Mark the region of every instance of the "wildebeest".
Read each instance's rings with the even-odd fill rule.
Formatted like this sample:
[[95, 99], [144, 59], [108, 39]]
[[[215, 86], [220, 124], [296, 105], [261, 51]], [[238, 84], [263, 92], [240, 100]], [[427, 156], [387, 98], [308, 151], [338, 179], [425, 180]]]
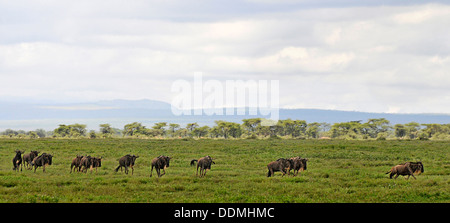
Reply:
[[197, 161], [197, 171], [196, 176], [198, 176], [198, 170], [200, 166], [200, 177], [205, 176], [208, 169], [211, 169], [211, 164], [215, 164], [215, 163], [209, 155], [204, 157], [203, 157], [197, 160], [195, 159], [191, 160], [191, 161], [190, 165], [193, 166]]
[[26, 154], [23, 155], [23, 165], [27, 164], [26, 165], [26, 169], [32, 169], [31, 162], [32, 162], [34, 158], [38, 156], [39, 151], [33, 151], [33, 149], [30, 153]]
[[98, 157], [100, 158], [96, 157], [93, 157], [92, 162], [92, 167], [95, 168], [97, 174], [97, 168], [100, 167], [101, 167], [101, 161], [103, 157]]
[[81, 169], [81, 161], [84, 156], [82, 155], [77, 155], [76, 158], [73, 159], [70, 167], [70, 173], [72, 173], [72, 170], [79, 172]]
[[19, 171], [19, 165], [20, 167], [20, 171], [22, 171], [22, 154], [25, 153], [25, 149], [24, 151], [17, 150], [13, 152], [16, 152], [16, 154], [13, 159], [13, 170], [15, 170]]
[[392, 167], [390, 171], [386, 172], [386, 174], [390, 173], [390, 178], [391, 180], [393, 176], [396, 175], [394, 178], [395, 180], [400, 175], [405, 176], [405, 175], [409, 176], [407, 178], [408, 180], [411, 175], [415, 179], [414, 173], [419, 174], [420, 174], [425, 171], [424, 170], [422, 162], [408, 162]]
[[43, 172], [45, 172], [45, 166], [48, 165], [52, 165], [52, 159], [54, 156], [50, 154], [44, 153], [43, 153], [39, 156], [34, 158], [31, 164], [34, 166], [34, 172], [36, 172], [36, 169], [41, 166], [43, 167]]
[[88, 167], [91, 171], [92, 174], [93, 162], [93, 156], [92, 158], [89, 154], [88, 156], [84, 156], [80, 161], [80, 166], [81, 172], [83, 172], [87, 173], [87, 172]]
[[293, 160], [291, 159], [279, 158], [278, 160], [271, 162], [267, 165], [268, 170], [267, 177], [269, 177], [274, 176], [274, 172], [280, 171], [284, 174], [281, 176], [284, 176], [293, 164]]
[[124, 168], [125, 166], [125, 173], [128, 174], [128, 169], [130, 166], [132, 170], [132, 174], [133, 176], [135, 160], [140, 157], [138, 156], [127, 154], [119, 159], [119, 165], [115, 170], [116, 173], [120, 167], [121, 171], [123, 166]]
[[17, 170], [18, 171], [20, 165], [20, 171], [22, 171], [22, 154], [26, 151], [15, 150], [16, 155], [15, 156], [12, 161], [13, 163], [13, 170]]
[[81, 158], [80, 163], [80, 168], [84, 168], [80, 171], [87, 173], [87, 170], [89, 167], [91, 174], [94, 167], [95, 169], [97, 174], [97, 168], [100, 167], [101, 167], [101, 161], [102, 157], [92, 157], [88, 155]]
[[[150, 177], [152, 177], [153, 168], [155, 168], [157, 173], [158, 177], [165, 175], [165, 168], [170, 166], [170, 161], [171, 157], [167, 156], [158, 156], [158, 157], [153, 159], [151, 163], [151, 172]], [[160, 173], [160, 170], [163, 169], [163, 174]]]
[[308, 159], [299, 157], [294, 157], [289, 159], [293, 161], [291, 163], [290, 161], [290, 166], [288, 170], [288, 175], [290, 174], [290, 170], [292, 169], [294, 170], [293, 175], [294, 173], [294, 176], [298, 175], [299, 170], [301, 170], [302, 171], [307, 169], [307, 163]]

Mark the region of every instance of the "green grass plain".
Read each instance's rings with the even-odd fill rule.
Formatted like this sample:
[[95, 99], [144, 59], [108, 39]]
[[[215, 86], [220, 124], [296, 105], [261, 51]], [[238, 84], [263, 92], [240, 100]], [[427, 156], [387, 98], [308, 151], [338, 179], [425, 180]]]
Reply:
[[[283, 202], [293, 203], [368, 202], [373, 203], [396, 202], [429, 202], [450, 203], [450, 141], [426, 141], [386, 140], [382, 141], [336, 140], [217, 140], [210, 139], [190, 140], [173, 139], [167, 140], [129, 139], [0, 139], [0, 202], [60, 202], [64, 203], [87, 202], [168, 202], [172, 203], [183, 202], [203, 203], [212, 202], [250, 203]], [[47, 168], [45, 174], [40, 167], [35, 174], [32, 170], [12, 171], [12, 160], [16, 149], [24, 150], [28, 153], [31, 149], [54, 154], [53, 164]], [[296, 177], [288, 176], [282, 177], [278, 171], [273, 178], [266, 177], [268, 163], [282, 157], [300, 156], [308, 159], [308, 169]], [[425, 171], [415, 181], [412, 177], [408, 180], [401, 176], [397, 180], [391, 179], [385, 173], [393, 166], [404, 161], [423, 161]], [[94, 156], [103, 156], [102, 166], [97, 173], [70, 173], [70, 162], [77, 154], [88, 154]], [[149, 177], [151, 159], [159, 155], [168, 155], [173, 157], [164, 177]], [[212, 156], [216, 163], [203, 179], [195, 176], [195, 167], [189, 166], [190, 160], [199, 158], [207, 155]], [[135, 154], [140, 156], [136, 162], [134, 175], [114, 171], [118, 164], [118, 159], [125, 154]]]

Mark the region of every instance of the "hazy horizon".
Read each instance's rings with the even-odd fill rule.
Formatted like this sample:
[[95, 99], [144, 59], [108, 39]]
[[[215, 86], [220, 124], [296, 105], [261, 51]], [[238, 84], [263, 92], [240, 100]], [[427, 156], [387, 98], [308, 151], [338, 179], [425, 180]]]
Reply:
[[[14, 104], [19, 107], [10, 106], [6, 103], [0, 101], [0, 132], [9, 129], [30, 131], [37, 129], [54, 130], [60, 124], [86, 124], [88, 129], [99, 130], [99, 124], [109, 123], [116, 128], [123, 128], [124, 125], [134, 122], [141, 122], [144, 126], [151, 127], [154, 123], [159, 122], [177, 123], [183, 126], [189, 123], [196, 122], [200, 125], [205, 125], [212, 126], [216, 120], [226, 120], [241, 123], [243, 119], [261, 117], [267, 117], [260, 114], [253, 116], [246, 113], [246, 115], [239, 115], [236, 113], [230, 116], [224, 115], [197, 115], [177, 116], [171, 113], [170, 104], [165, 102], [145, 99], [137, 100], [131, 100], [115, 99], [113, 100], [104, 100], [96, 102], [74, 103], [30, 103]], [[410, 122], [429, 123], [450, 123], [450, 114], [437, 114], [421, 113], [417, 114], [389, 113], [372, 113], [356, 111], [349, 111], [322, 109], [311, 109], [307, 108], [297, 109], [290, 109], [280, 108], [280, 119], [294, 119], [305, 120], [309, 123], [316, 122], [326, 122], [332, 124], [338, 122], [344, 122], [358, 120], [366, 121], [371, 118], [386, 118], [393, 124], [405, 124]]]

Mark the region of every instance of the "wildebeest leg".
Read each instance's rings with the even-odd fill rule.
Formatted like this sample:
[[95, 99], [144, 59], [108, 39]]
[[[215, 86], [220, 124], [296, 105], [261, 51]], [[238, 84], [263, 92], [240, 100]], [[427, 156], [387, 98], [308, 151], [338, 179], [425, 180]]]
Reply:
[[[407, 168], [409, 172], [410, 175], [413, 176], [414, 179], [416, 179], [411, 168], [408, 166], [407, 167]], [[408, 178], [409, 180], [409, 176], [408, 174]]]
[[399, 175], [398, 172], [394, 178], [395, 179], [397, 179]]
[[268, 177], [270, 177], [274, 175], [273, 169], [271, 168], [269, 168], [268, 173]]
[[128, 166], [125, 165], [124, 167], [125, 171], [124, 171], [127, 175], [128, 173]]
[[134, 172], [134, 166], [131, 166], [132, 172], [132, 176]]
[[154, 166], [152, 164], [151, 168], [151, 172], [150, 177], [152, 177], [152, 174]]
[[161, 176], [165, 175], [165, 170], [166, 166], [164, 166], [163, 170], [163, 174]]

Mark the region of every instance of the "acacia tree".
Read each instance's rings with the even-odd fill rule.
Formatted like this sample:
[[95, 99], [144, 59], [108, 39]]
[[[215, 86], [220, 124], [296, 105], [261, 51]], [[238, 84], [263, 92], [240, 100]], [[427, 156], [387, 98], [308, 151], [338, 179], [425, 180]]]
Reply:
[[204, 126], [197, 128], [193, 130], [193, 136], [197, 136], [199, 138], [206, 136], [208, 133], [210, 128], [207, 126]]
[[316, 122], [314, 122], [309, 124], [308, 124], [306, 132], [306, 135], [310, 138], [319, 138], [319, 133], [321, 124]]
[[173, 137], [175, 136], [175, 132], [180, 128], [180, 125], [179, 124], [171, 123], [169, 125], [169, 130], [171, 134], [172, 138]]
[[419, 123], [415, 122], [411, 122], [406, 124], [405, 123], [406, 132], [407, 136], [411, 139], [414, 139], [418, 137], [419, 131], [421, 128]]
[[193, 134], [194, 129], [195, 129], [199, 127], [200, 126], [196, 123], [198, 122], [193, 122], [195, 123], [188, 123], [186, 126], [186, 128], [188, 132], [189, 136], [191, 136], [192, 138]]
[[394, 127], [394, 133], [397, 138], [402, 138], [406, 136], [407, 132], [407, 130], [403, 124], [396, 124]]
[[257, 129], [261, 122], [261, 118], [254, 118], [250, 119], [244, 119], [242, 120], [243, 122], [242, 126], [245, 131], [250, 134], [252, 134], [256, 133]]
[[60, 124], [58, 128], [57, 128], [53, 131], [55, 136], [66, 137], [72, 137], [85, 136], [86, 134], [86, 125], [77, 123], [70, 125]]
[[145, 126], [144, 126], [140, 123], [136, 122], [132, 122], [134, 123], [126, 124], [124, 127], [123, 135], [126, 136], [126, 135], [133, 136], [140, 133], [144, 128], [145, 130]]
[[152, 127], [154, 131], [154, 134], [159, 135], [165, 135], [166, 132], [165, 127], [167, 126], [167, 122], [157, 122], [159, 123], [155, 123], [153, 127]]
[[390, 122], [384, 118], [381, 118], [377, 119], [369, 119], [367, 123], [368, 128], [369, 126], [369, 130], [368, 132], [370, 137], [375, 138], [377, 137], [379, 133], [383, 133], [388, 131], [391, 128], [389, 124], [390, 124]]
[[213, 129], [215, 131], [221, 136], [222, 136], [226, 139], [230, 136], [235, 138], [239, 138], [242, 134], [241, 127], [238, 123], [230, 122], [219, 120], [220, 121], [215, 121], [216, 125], [217, 128]]
[[103, 137], [111, 137], [115, 132], [113, 128], [112, 128], [110, 124], [101, 124], [99, 125], [100, 129], [100, 133], [101, 133]]

